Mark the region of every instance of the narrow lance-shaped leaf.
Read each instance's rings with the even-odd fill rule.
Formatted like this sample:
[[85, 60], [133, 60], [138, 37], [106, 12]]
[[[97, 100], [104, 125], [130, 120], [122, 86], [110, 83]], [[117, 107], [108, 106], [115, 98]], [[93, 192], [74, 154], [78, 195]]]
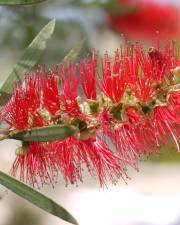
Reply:
[[49, 126], [38, 128], [33, 128], [28, 130], [20, 131], [13, 132], [8, 135], [8, 138], [13, 139], [21, 140], [26, 142], [30, 142], [34, 141], [43, 142], [51, 141], [60, 140], [67, 138], [75, 134], [76, 130], [75, 127], [74, 127], [70, 125], [51, 125], [53, 126]]
[[0, 0], [0, 5], [24, 5], [33, 4], [40, 3], [44, 1], [47, 1], [45, 0]]
[[51, 20], [39, 33], [34, 39], [28, 47], [25, 52], [23, 56], [17, 64], [13, 67], [12, 71], [9, 75], [5, 82], [3, 84], [0, 90], [0, 105], [3, 105], [8, 101], [12, 94], [15, 81], [17, 81], [22, 82], [22, 81], [27, 73], [35, 66], [42, 55], [46, 47], [47, 40], [52, 36], [54, 30], [55, 24], [55, 20]]
[[71, 59], [71, 62], [74, 62], [78, 56], [79, 56], [81, 51], [85, 44], [85, 39], [82, 39], [78, 44], [73, 47], [63, 59], [61, 62], [63, 64], [65, 64], [68, 59]]
[[37, 191], [21, 182], [20, 182], [6, 174], [1, 171], [0, 172], [0, 184], [1, 184], [12, 191], [13, 192], [27, 200], [36, 206], [51, 214], [60, 218], [68, 222], [73, 224], [78, 225], [78, 223], [74, 217], [65, 209], [61, 206], [59, 205], [51, 199], [49, 198]]

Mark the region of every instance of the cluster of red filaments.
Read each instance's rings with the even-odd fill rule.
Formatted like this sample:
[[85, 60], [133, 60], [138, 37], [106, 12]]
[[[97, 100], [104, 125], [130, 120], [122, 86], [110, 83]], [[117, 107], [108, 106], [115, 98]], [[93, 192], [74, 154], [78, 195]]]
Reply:
[[101, 61], [95, 51], [90, 58], [88, 57], [74, 66], [70, 63], [65, 66], [61, 65], [50, 71], [42, 69], [28, 75], [22, 85], [18, 85], [12, 98], [0, 112], [1, 120], [9, 124], [9, 131], [26, 130], [33, 128], [54, 125], [69, 124], [76, 127], [77, 133], [63, 140], [58, 140], [50, 142], [23, 142], [21, 147], [16, 150], [17, 156], [11, 170], [12, 175], [20, 176], [20, 180], [27, 182], [32, 185], [44, 184], [57, 182], [59, 174], [63, 175], [66, 183], [76, 183], [83, 180], [83, 171], [86, 166], [91, 175], [98, 178], [102, 186], [110, 180], [115, 184], [119, 178], [125, 178], [128, 166], [138, 169], [139, 157], [148, 156], [153, 153], [158, 153], [160, 146], [172, 140], [179, 151], [180, 111], [180, 86], [179, 82], [180, 70], [179, 50], [169, 43], [162, 50], [159, 46], [151, 47], [146, 54], [143, 47], [138, 44], [134, 46], [127, 47], [116, 51], [112, 59], [106, 53]]

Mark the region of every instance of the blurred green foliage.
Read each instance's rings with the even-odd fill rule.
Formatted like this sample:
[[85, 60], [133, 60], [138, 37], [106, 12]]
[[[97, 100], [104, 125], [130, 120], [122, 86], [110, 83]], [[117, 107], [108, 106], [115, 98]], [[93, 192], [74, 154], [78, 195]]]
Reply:
[[12, 93], [14, 89], [14, 85], [17, 81], [21, 83], [24, 79], [25, 75], [33, 69], [37, 64], [39, 60], [42, 56], [47, 46], [47, 42], [51, 37], [54, 31], [55, 25], [55, 20], [51, 20], [47, 25], [43, 27], [41, 31], [36, 35], [31, 43], [26, 49], [23, 55], [19, 61], [13, 66], [12, 70], [8, 76], [6, 80], [4, 77], [4, 81], [2, 86], [0, 90], [1, 98], [1, 100], [0, 105], [4, 105], [8, 100], [11, 96]]
[[176, 148], [172, 143], [171, 145], [163, 146], [161, 147], [160, 152], [161, 153], [151, 155], [149, 158], [150, 161], [155, 162], [180, 162], [180, 153], [176, 151], [178, 150]]
[[[32, 6], [13, 6], [5, 7], [1, 8], [2, 12], [0, 15], [1, 21], [0, 23], [1, 35], [0, 41], [1, 51], [12, 51], [14, 55], [16, 52], [17, 55], [25, 49], [40, 30], [51, 18], [47, 18], [46, 16], [42, 15], [42, 12], [48, 7], [44, 4], [40, 4]], [[69, 20], [57, 20], [56, 25], [56, 29], [50, 43], [48, 48], [39, 63], [42, 64], [47, 64], [47, 66], [54, 65], [60, 61], [68, 51], [84, 37], [87, 36], [81, 25], [77, 21]], [[86, 43], [86, 51], [88, 47]]]
[[36, 4], [44, 1], [46, 0], [0, 0], [0, 5], [18, 5], [21, 4], [19, 5], [23, 4], [21, 5]]
[[33, 211], [29, 209], [23, 201], [22, 201], [17, 204], [17, 202], [11, 202], [11, 206], [10, 204], [12, 214], [11, 215], [8, 219], [5, 224], [1, 224], [4, 225], [37, 225], [43, 225], [43, 220], [41, 216], [33, 210]]

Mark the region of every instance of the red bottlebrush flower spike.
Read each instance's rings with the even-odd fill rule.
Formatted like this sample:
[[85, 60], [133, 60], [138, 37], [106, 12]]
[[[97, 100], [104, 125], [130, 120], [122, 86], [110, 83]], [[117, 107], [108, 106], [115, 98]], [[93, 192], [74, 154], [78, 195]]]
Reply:
[[113, 60], [106, 53], [102, 61], [100, 73], [97, 68], [98, 57], [94, 52], [91, 58], [86, 59], [74, 66], [70, 63], [66, 66], [57, 67], [49, 72], [44, 69], [39, 69], [26, 77], [22, 85], [18, 85], [11, 99], [0, 111], [0, 119], [9, 125], [6, 138], [11, 138], [13, 133], [28, 131], [33, 128], [68, 125], [74, 128], [75, 133], [63, 140], [56, 139], [52, 141], [47, 140], [41, 141], [25, 141], [22, 137], [22, 147], [17, 148], [16, 152], [17, 156], [11, 171], [12, 175], [20, 176], [20, 180], [27, 182], [34, 186], [40, 186], [39, 183], [45, 184], [56, 183], [61, 173], [67, 183], [77, 183], [83, 180], [83, 170], [85, 166], [93, 177], [98, 177], [101, 186], [105, 186], [109, 180], [116, 183], [120, 177], [127, 177], [126, 172], [129, 165], [138, 170], [138, 163], [140, 158], [148, 156], [153, 153], [158, 153], [161, 145], [166, 144], [170, 141], [174, 142], [179, 152], [180, 128], [180, 86], [179, 82], [180, 70], [180, 60], [176, 57], [179, 53], [174, 45], [168, 44], [163, 48], [158, 45], [151, 47], [147, 53], [143, 47], [137, 44], [115, 52]]
[[[131, 12], [125, 14], [121, 14], [114, 12], [110, 11], [108, 17], [108, 21], [111, 27], [121, 34], [123, 34], [129, 38], [135, 40], [139, 39], [140, 40], [150, 40], [155, 37], [156, 32], [158, 31], [160, 39], [165, 42], [167, 39], [178, 38], [179, 36], [179, 29], [180, 25], [179, 20], [179, 12], [180, 10], [176, 7], [170, 4], [162, 5], [161, 4], [149, 1], [141, 1], [143, 0], [134, 1], [124, 0], [126, 7], [133, 8]], [[116, 0], [116, 7], [117, 9], [119, 4], [123, 0]], [[119, 7], [122, 7], [121, 3]]]

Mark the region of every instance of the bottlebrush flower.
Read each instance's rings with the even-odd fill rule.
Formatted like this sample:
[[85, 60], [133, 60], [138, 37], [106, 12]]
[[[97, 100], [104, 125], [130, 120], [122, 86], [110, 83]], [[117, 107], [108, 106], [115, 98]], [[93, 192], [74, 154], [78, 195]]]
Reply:
[[94, 49], [93, 53], [92, 58], [89, 58], [87, 62], [82, 62], [80, 67], [81, 77], [81, 81], [84, 93], [84, 94], [87, 99], [96, 100], [97, 96], [96, 91], [96, 85], [97, 67], [97, 57], [98, 57]]
[[115, 57], [113, 63], [111, 63], [111, 61], [108, 55], [109, 54], [105, 54], [102, 64], [102, 71], [103, 78], [101, 84], [101, 88], [103, 92], [107, 97], [111, 99], [111, 101], [115, 103], [120, 101], [122, 98], [124, 94], [126, 88], [127, 82], [127, 75], [125, 70], [123, 69], [125, 62], [123, 59], [122, 61], [120, 55], [117, 51], [115, 54]]
[[109, 149], [108, 145], [97, 137], [91, 138], [87, 138], [83, 139], [83, 138], [78, 139], [77, 137], [71, 137], [63, 141], [58, 141], [54, 143], [52, 147], [58, 156], [58, 162], [59, 168], [63, 175], [66, 182], [69, 183], [77, 183], [78, 180], [83, 181], [83, 174], [82, 176], [84, 166], [86, 166], [91, 175], [94, 177], [98, 176], [101, 187], [105, 185], [109, 179], [115, 184], [119, 178], [123, 177], [126, 171], [125, 165], [127, 162], [118, 156], [117, 156]]
[[[150, 40], [155, 37], [156, 32], [158, 31], [160, 40], [166, 40], [172, 38], [178, 38], [180, 25], [179, 20], [179, 9], [171, 5], [162, 5], [154, 2], [138, 0], [139, 1], [130, 1], [126, 0], [122, 2], [133, 9], [132, 12], [128, 12], [127, 14], [122, 14], [114, 13], [110, 12], [109, 17], [109, 23], [111, 27], [120, 33], [131, 39], [135, 40], [139, 39], [143, 40], [144, 39]], [[121, 1], [117, 0], [117, 8], [118, 6], [118, 2], [121, 3]]]
[[[85, 59], [74, 66], [70, 63], [65, 66], [61, 65], [49, 72], [45, 69], [39, 69], [35, 72], [28, 75], [23, 83], [18, 85], [10, 101], [0, 110], [0, 119], [9, 125], [7, 138], [19, 137], [22, 141], [22, 146], [16, 149], [17, 156], [11, 170], [13, 176], [19, 175], [21, 180], [35, 186], [41, 184], [56, 183], [61, 173], [67, 183], [77, 183], [83, 180], [83, 171], [85, 166], [93, 177], [98, 177], [101, 186], [105, 186], [109, 179], [115, 184], [120, 177], [125, 178], [128, 165], [138, 170], [138, 163], [140, 158], [148, 156], [153, 153], [158, 153], [161, 145], [168, 144], [169, 140], [174, 142], [179, 152], [180, 128], [180, 94], [179, 73], [180, 60], [176, 57], [179, 53], [173, 44], [169, 43], [162, 48], [157, 44], [145, 51], [142, 45], [138, 44], [123, 48], [116, 51], [113, 59], [106, 53], [101, 61], [101, 67], [98, 71], [98, 55], [94, 51], [91, 57]], [[27, 131], [30, 136], [34, 128], [59, 127], [66, 125], [73, 127], [73, 132], [64, 140], [56, 138], [50, 139], [23, 139], [23, 135], [12, 135]]]

